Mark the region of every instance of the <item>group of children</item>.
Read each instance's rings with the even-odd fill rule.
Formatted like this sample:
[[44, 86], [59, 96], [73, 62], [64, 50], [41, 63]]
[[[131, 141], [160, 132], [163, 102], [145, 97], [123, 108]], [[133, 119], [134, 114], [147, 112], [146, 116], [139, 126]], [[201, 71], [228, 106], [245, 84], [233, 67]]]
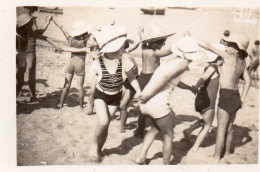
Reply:
[[[217, 118], [218, 124], [214, 159], [219, 163], [223, 147], [225, 151], [225, 155], [229, 155], [233, 133], [233, 124], [238, 110], [244, 105], [246, 96], [250, 85], [250, 77], [245, 62], [249, 40], [245, 34], [235, 33], [224, 34], [219, 43], [210, 44], [193, 38], [189, 32], [185, 32], [182, 38], [175, 42], [168, 48], [162, 49], [167, 38], [176, 33], [165, 33], [160, 27], [153, 25], [145, 32], [143, 28], [139, 28], [139, 41], [134, 41], [128, 37], [126, 29], [112, 22], [99, 28], [94, 29], [83, 21], [77, 21], [73, 26], [74, 30], [69, 34], [66, 30], [57, 20], [50, 17], [48, 22], [53, 21], [64, 34], [70, 47], [57, 47], [48, 37], [41, 38], [48, 41], [59, 51], [66, 51], [71, 52], [71, 57], [65, 68], [65, 81], [60, 101], [59, 108], [62, 108], [70, 87], [75, 72], [77, 76], [79, 105], [83, 109], [84, 99], [85, 58], [91, 58], [92, 63], [88, 70], [91, 75], [91, 86], [86, 114], [91, 114], [95, 108], [98, 121], [94, 133], [89, 153], [91, 161], [100, 162], [102, 158], [102, 149], [107, 139], [109, 124], [115, 113], [119, 108], [121, 117], [120, 126], [120, 131], [124, 133], [127, 116], [127, 106], [134, 95], [138, 98], [140, 111], [138, 119], [138, 126], [135, 134], [144, 139], [140, 153], [135, 162], [140, 165], [145, 163], [147, 153], [156, 136], [160, 131], [163, 136], [163, 164], [169, 164], [171, 160], [174, 119], [175, 114], [171, 108], [169, 99], [176, 86], [192, 91], [196, 96], [194, 109], [202, 115], [202, 120], [196, 121], [195, 125], [183, 131], [185, 136], [189, 140], [189, 135], [194, 129], [203, 126], [191, 150], [197, 150], [205, 138], [211, 126], [215, 112], [215, 103], [219, 89], [219, 101], [217, 107]], [[18, 66], [17, 75], [17, 96], [23, 84], [24, 67], [29, 64], [25, 60], [28, 54], [26, 50], [29, 45], [30, 36], [37, 37], [45, 31], [34, 30], [35, 18], [25, 13], [17, 16], [17, 39], [24, 41], [18, 49], [17, 62]], [[180, 81], [184, 73], [188, 70], [191, 63], [201, 58], [199, 47], [207, 49], [208, 65], [205, 69], [203, 74], [196, 84], [190, 86]], [[142, 70], [138, 76], [138, 67], [133, 56], [128, 53], [137, 48], [141, 43], [142, 53]], [[151, 117], [152, 125], [150, 129], [144, 136], [145, 124], [145, 119], [147, 115]], [[245, 81], [243, 90], [240, 97], [238, 85], [239, 79], [242, 74]], [[160, 64], [160, 58], [170, 55], [170, 61]], [[36, 97], [34, 92], [31, 97]]]

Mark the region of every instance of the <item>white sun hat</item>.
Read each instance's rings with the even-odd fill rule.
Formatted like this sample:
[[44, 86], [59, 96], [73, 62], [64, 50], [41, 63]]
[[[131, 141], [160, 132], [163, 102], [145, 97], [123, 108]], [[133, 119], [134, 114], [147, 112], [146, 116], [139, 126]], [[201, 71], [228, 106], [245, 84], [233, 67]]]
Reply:
[[145, 32], [144, 37], [141, 41], [141, 42], [146, 43], [152, 42], [163, 39], [167, 39], [166, 38], [171, 36], [175, 34], [176, 33], [167, 33], [164, 31], [159, 27], [155, 24], [154, 24], [150, 25], [150, 26], [147, 32]]
[[247, 53], [247, 49], [249, 45], [249, 39], [247, 35], [243, 33], [244, 34], [238, 33], [234, 33], [232, 32], [229, 37], [223, 37], [222, 39], [227, 42], [231, 42], [236, 43], [240, 50], [245, 51], [243, 52]]
[[[208, 58], [207, 62], [212, 62], [216, 60], [218, 56], [218, 55], [208, 50], [207, 49], [206, 54]], [[213, 43], [212, 46], [220, 50], [224, 51], [225, 50], [225, 46], [223, 44], [217, 43]]]
[[17, 18], [17, 24], [18, 28], [23, 26], [28, 23], [34, 18], [37, 18], [35, 17], [34, 17], [28, 14], [22, 13], [24, 14], [19, 15]]
[[102, 28], [99, 34], [96, 34], [98, 39], [99, 40], [97, 40], [100, 47], [100, 52], [107, 53], [115, 52], [121, 48], [125, 42], [126, 41], [130, 42], [128, 43], [133, 43], [134, 41], [127, 36], [127, 33], [125, 28], [121, 26], [116, 25], [112, 26], [110, 25], [106, 25], [106, 26]]
[[181, 58], [186, 58], [190, 60], [197, 60], [201, 59], [202, 56], [201, 55], [198, 51], [198, 47], [199, 48], [197, 40], [191, 37], [184, 36], [186, 37], [183, 37], [176, 42], [172, 44], [171, 49], [172, 52], [178, 56], [183, 57]]
[[73, 29], [70, 34], [70, 35], [74, 37], [77, 36], [78, 36], [90, 31], [93, 27], [93, 25], [87, 25], [85, 21], [83, 20], [80, 20], [76, 21], [73, 25]]

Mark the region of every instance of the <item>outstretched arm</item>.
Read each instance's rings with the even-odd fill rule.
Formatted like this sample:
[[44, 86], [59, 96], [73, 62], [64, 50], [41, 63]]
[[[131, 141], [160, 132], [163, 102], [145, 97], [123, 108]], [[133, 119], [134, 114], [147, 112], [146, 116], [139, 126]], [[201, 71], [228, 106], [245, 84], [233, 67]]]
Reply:
[[61, 30], [69, 43], [70, 45], [72, 37], [66, 30], [58, 21], [57, 19], [52, 18], [52, 20]]
[[138, 33], [139, 35], [139, 41], [136, 41], [133, 46], [129, 48], [128, 52], [134, 51], [137, 47], [138, 48], [139, 45], [141, 40], [142, 40], [143, 29], [144, 31], [143, 27], [139, 27]]
[[169, 46], [169, 48], [162, 50], [158, 50], [155, 52], [155, 56], [159, 58], [167, 56], [171, 54], [172, 54], [171, 48]]
[[54, 50], [59, 52], [62, 51], [60, 47], [57, 45], [55, 45], [54, 41], [51, 39], [43, 35], [34, 34], [35, 37], [40, 39], [43, 40], [44, 40], [50, 44], [56, 49]]
[[211, 66], [210, 65], [201, 77], [197, 82], [195, 86], [194, 84], [192, 87], [192, 92], [195, 94], [197, 94], [199, 89], [204, 83], [204, 82], [212, 76], [216, 71], [216, 69]]
[[198, 45], [205, 49], [210, 51], [218, 55], [219, 56], [221, 56], [224, 60], [231, 57], [232, 59], [232, 56], [231, 56], [224, 51], [222, 51], [216, 48], [207, 42], [201, 41], [198, 40]]
[[140, 99], [140, 100], [144, 102], [148, 101], [149, 99], [159, 92], [162, 87], [166, 84], [173, 78], [179, 75], [185, 71], [188, 67], [188, 63], [185, 61], [183, 62], [181, 62], [178, 66], [174, 68], [168, 73], [163, 77], [160, 78], [155, 86], [151, 88], [152, 89], [148, 91], [150, 92], [142, 93]]
[[61, 47], [62, 50], [66, 52], [80, 53], [87, 52], [90, 50], [86, 47], [82, 48], [67, 47]]
[[244, 72], [243, 76], [245, 81], [245, 82], [241, 96], [242, 106], [244, 105], [245, 101], [245, 99], [249, 90], [251, 81], [250, 76], [247, 69], [245, 69]]

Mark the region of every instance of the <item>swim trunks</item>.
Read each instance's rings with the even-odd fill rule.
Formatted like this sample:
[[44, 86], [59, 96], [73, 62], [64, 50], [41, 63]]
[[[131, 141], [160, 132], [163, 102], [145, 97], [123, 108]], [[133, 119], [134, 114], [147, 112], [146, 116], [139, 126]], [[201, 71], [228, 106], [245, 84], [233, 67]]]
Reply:
[[216, 78], [207, 80], [204, 84], [202, 88], [200, 90], [195, 99], [195, 110], [200, 113], [202, 113], [206, 112], [206, 111], [211, 109], [215, 109], [215, 104], [218, 90], [219, 84], [219, 77]]
[[241, 100], [240, 95], [238, 90], [222, 89], [220, 89], [219, 98], [219, 100], [218, 107], [224, 110], [229, 114], [233, 113], [237, 111], [241, 108]]
[[108, 106], [109, 105], [114, 106], [119, 106], [121, 101], [122, 96], [122, 92], [121, 91], [118, 93], [114, 95], [109, 95], [103, 92], [96, 88], [95, 87], [94, 96], [93, 94], [94, 99], [100, 99], [106, 102]]
[[141, 90], [141, 92], [150, 80], [153, 74], [154, 73], [147, 74], [143, 74], [145, 73], [141, 72], [139, 77], [138, 78], [139, 85]]
[[74, 73], [78, 76], [82, 76], [85, 75], [85, 59], [77, 58], [79, 57], [72, 56], [69, 61], [65, 68], [65, 73], [71, 74], [75, 74]]

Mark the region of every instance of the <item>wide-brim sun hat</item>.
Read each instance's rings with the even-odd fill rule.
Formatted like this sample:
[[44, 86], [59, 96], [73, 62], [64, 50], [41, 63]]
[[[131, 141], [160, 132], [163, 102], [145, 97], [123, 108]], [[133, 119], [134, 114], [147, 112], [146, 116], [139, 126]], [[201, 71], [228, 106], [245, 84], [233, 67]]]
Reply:
[[186, 58], [193, 61], [194, 60], [198, 60], [202, 58], [201, 54], [198, 51], [199, 48], [197, 40], [191, 37], [182, 37], [182, 38], [178, 40], [179, 41], [173, 43], [171, 47], [171, 51], [178, 56], [180, 56], [182, 58]]
[[[218, 55], [208, 50], [207, 49], [206, 54], [208, 58], [207, 62], [212, 62], [216, 60], [218, 56]], [[223, 44], [217, 43], [213, 43], [212, 46], [222, 51], [225, 51], [225, 46]]]
[[91, 25], [85, 24], [87, 23], [83, 20], [80, 20], [76, 21], [73, 25], [73, 29], [70, 34], [71, 36], [76, 37], [74, 36], [79, 36], [90, 31], [93, 27], [93, 25]]
[[247, 49], [249, 45], [249, 39], [247, 35], [246, 34], [232, 33], [231, 33], [229, 37], [223, 37], [222, 39], [227, 42], [229, 42], [236, 43], [239, 49], [245, 52], [246, 53], [247, 53]]
[[22, 13], [24, 14], [19, 15], [17, 18], [17, 26], [18, 28], [23, 26], [28, 23], [34, 18], [37, 18], [28, 14]]
[[167, 33], [164, 31], [159, 27], [156, 24], [152, 24], [149, 28], [147, 32], [145, 32], [144, 37], [141, 41], [143, 43], [147, 43], [154, 42], [158, 40], [166, 39], [166, 38], [171, 36], [175, 34], [175, 32], [171, 33]]
[[97, 41], [100, 47], [100, 52], [105, 53], [110, 53], [118, 51], [124, 44], [126, 41], [132, 44], [134, 41], [128, 36], [125, 28], [121, 26], [113, 25], [115, 26], [107, 25], [101, 29], [100, 33], [96, 35], [98, 39]]

